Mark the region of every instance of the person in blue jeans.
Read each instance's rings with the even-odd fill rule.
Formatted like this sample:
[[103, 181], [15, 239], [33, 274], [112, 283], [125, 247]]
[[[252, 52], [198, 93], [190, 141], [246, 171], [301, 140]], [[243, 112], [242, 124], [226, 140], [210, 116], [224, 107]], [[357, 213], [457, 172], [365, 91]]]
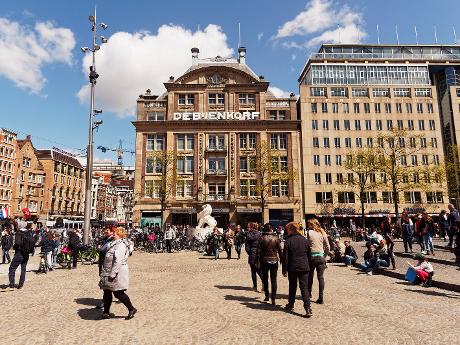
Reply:
[[423, 239], [424, 247], [427, 254], [430, 250], [432, 255], [434, 255], [433, 238], [435, 231], [434, 223], [432, 219], [428, 214], [429, 213], [425, 212], [422, 215], [421, 228], [423, 236]]
[[402, 235], [404, 246], [405, 253], [409, 253], [408, 252], [409, 249], [411, 254], [413, 251], [412, 247], [413, 235], [413, 225], [412, 221], [407, 214], [408, 213], [402, 213], [402, 220], [401, 225], [402, 231]]
[[345, 250], [343, 260], [344, 264], [347, 266], [351, 265], [355, 263], [358, 257], [358, 256], [354, 248], [351, 246], [350, 241], [346, 240], [345, 242], [344, 240]]

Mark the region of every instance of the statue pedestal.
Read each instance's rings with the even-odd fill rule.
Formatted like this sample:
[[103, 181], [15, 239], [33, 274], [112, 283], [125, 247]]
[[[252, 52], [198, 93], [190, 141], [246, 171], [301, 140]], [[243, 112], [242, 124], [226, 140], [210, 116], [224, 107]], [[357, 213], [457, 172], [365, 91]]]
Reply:
[[[205, 240], [205, 239], [208, 235], [213, 233], [213, 228], [211, 227], [202, 228], [194, 227], [196, 228], [191, 227], [193, 228], [189, 228], [188, 237], [194, 237], [201, 240]], [[218, 228], [218, 231], [221, 233], [219, 234], [223, 234], [223, 230], [222, 228]]]

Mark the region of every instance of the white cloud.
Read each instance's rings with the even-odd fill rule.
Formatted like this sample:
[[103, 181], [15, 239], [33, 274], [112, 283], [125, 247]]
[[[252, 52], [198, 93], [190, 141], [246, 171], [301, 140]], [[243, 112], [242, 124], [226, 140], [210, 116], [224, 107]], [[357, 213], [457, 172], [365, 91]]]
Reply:
[[276, 97], [279, 98], [286, 98], [290, 96], [290, 92], [283, 90], [277, 87], [271, 86], [267, 89]]
[[363, 27], [362, 13], [354, 11], [346, 5], [342, 6], [335, 0], [311, 0], [303, 11], [298, 14], [295, 18], [285, 23], [280, 27], [273, 39], [281, 39], [296, 36], [307, 36], [307, 41], [303, 44], [299, 44], [291, 41], [282, 43], [282, 47], [300, 49], [304, 47], [310, 47], [324, 42], [341, 43], [357, 43], [362, 41], [367, 35]]
[[[170, 76], [178, 77], [183, 74], [191, 64], [191, 47], [198, 47], [200, 51], [200, 58], [231, 55], [234, 51], [227, 45], [227, 38], [219, 26], [211, 24], [204, 29], [193, 32], [180, 26], [170, 24], [161, 26], [156, 34], [145, 32], [130, 33], [124, 32], [118, 32], [111, 36], [108, 42], [98, 51], [96, 60], [97, 70], [100, 75], [97, 85], [96, 94], [97, 103], [101, 105], [105, 111], [115, 112], [120, 117], [135, 115], [136, 98], [147, 89], [151, 89], [153, 94], [161, 94], [165, 91], [163, 83], [168, 80]], [[89, 85], [84, 85], [77, 94], [81, 102], [89, 102]], [[88, 54], [83, 60], [83, 71], [86, 77], [91, 63], [91, 58]]]
[[257, 38], [259, 42], [262, 38], [264, 34], [265, 33], [262, 32], [258, 33]]
[[69, 64], [72, 62], [72, 50], [75, 45], [75, 39], [71, 29], [56, 27], [50, 22], [37, 22], [33, 29], [5, 18], [0, 18], [0, 75], [14, 82], [17, 87], [29, 90], [34, 93], [39, 93], [47, 81], [42, 72], [43, 65], [58, 62]]

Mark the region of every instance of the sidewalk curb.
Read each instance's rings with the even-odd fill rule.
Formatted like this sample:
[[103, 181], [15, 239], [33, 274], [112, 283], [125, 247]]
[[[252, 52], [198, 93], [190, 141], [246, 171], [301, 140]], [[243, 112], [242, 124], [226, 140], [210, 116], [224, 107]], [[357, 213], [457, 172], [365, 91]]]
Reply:
[[[432, 282], [432, 287], [434, 287], [442, 289], [451, 291], [458, 292], [460, 293], [460, 285], [449, 283], [444, 282], [433, 279]], [[378, 274], [386, 276], [400, 280], [405, 280], [405, 274], [390, 270], [384, 269], [379, 269]], [[353, 266], [357, 268], [361, 268], [360, 264], [356, 263]]]
[[[435, 263], [446, 265], [455, 266], [457, 266], [457, 263], [454, 261], [450, 261], [437, 258], [434, 256], [431, 255], [426, 258], [428, 258], [430, 262]], [[413, 258], [413, 254], [397, 252], [393, 253], [397, 256], [409, 258]]]

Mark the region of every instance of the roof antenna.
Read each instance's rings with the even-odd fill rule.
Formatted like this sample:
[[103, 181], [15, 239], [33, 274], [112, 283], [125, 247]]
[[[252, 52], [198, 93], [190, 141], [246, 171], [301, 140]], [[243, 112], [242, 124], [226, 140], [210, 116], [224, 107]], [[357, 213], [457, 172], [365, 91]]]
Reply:
[[397, 24], [396, 23], [395, 28], [396, 34], [397, 44], [400, 45], [399, 37], [398, 28]]
[[455, 41], [454, 44], [457, 44], [457, 37], [456, 32], [454, 24], [452, 27]]
[[438, 44], [437, 29], [435, 25], [434, 27], [434, 31], [435, 39], [435, 43]]
[[418, 34], [416, 26], [414, 25], [415, 36], [416, 40], [416, 44], [419, 45], [418, 36]]
[[379, 27], [378, 23], [376, 27], [377, 31], [377, 41], [380, 46], [380, 34]]
[[238, 48], [242, 47], [241, 46], [241, 27], [239, 22], [238, 24]]

